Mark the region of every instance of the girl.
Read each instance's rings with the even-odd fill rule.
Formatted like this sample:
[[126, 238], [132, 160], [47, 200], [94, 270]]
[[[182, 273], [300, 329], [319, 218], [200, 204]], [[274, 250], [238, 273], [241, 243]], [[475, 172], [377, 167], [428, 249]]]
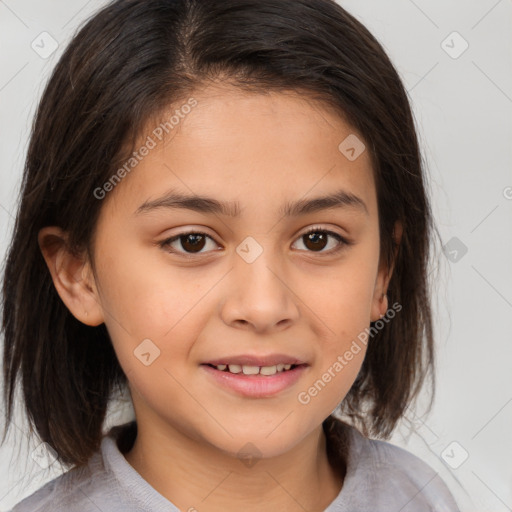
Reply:
[[[41, 440], [69, 470], [14, 507], [13, 511], [312, 511], [457, 511], [455, 501], [436, 473], [417, 457], [385, 441], [433, 368], [434, 354], [427, 270], [433, 225], [412, 113], [402, 83], [381, 46], [363, 26], [332, 0], [115, 0], [86, 23], [66, 49], [43, 94], [32, 131], [16, 225], [5, 268], [3, 317], [6, 417], [11, 420], [14, 394], [19, 377], [27, 415]], [[115, 391], [129, 389], [136, 420], [103, 432], [107, 406]]]

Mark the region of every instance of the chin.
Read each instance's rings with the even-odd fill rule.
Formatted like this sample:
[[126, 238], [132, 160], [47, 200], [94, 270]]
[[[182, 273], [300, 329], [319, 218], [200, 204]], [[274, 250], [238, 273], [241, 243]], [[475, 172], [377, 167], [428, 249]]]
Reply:
[[223, 436], [222, 439], [210, 440], [210, 444], [234, 458], [239, 458], [243, 463], [245, 460], [268, 459], [280, 456], [290, 451], [302, 440], [310, 433], [307, 431], [302, 431], [298, 426], [289, 424], [285, 426], [278, 423], [284, 419], [280, 418], [270, 429], [265, 425], [252, 424], [250, 429], [242, 425], [237, 429], [229, 429], [230, 434], [234, 437]]

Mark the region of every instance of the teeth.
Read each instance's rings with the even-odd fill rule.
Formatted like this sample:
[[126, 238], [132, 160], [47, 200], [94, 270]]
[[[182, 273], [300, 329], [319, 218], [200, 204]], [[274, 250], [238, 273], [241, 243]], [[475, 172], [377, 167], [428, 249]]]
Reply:
[[240, 365], [232, 364], [228, 365], [222, 364], [215, 366], [220, 371], [225, 371], [226, 369], [231, 373], [238, 374], [243, 372], [244, 375], [255, 375], [259, 374], [267, 376], [273, 375], [280, 372], [290, 370], [292, 365], [279, 363], [279, 364], [272, 366], [266, 366], [262, 367], [245, 365]]
[[243, 373], [246, 375], [255, 375], [259, 373], [260, 369], [258, 366], [249, 366], [243, 365], [242, 368]]
[[277, 371], [277, 367], [275, 366], [269, 366], [265, 367], [261, 367], [259, 373], [263, 375], [274, 375]]

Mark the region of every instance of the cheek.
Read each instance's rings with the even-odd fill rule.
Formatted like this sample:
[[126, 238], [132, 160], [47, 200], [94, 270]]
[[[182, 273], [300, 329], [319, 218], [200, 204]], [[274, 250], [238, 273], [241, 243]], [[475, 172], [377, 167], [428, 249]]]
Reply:
[[354, 256], [346, 260], [330, 272], [315, 276], [310, 273], [305, 279], [301, 296], [306, 298], [305, 303], [323, 322], [328, 334], [332, 335], [333, 339], [345, 339], [350, 336], [357, 335], [360, 330], [365, 328], [370, 322], [372, 300], [375, 281], [376, 265], [369, 259], [365, 260], [364, 256], [358, 257]]
[[[98, 265], [101, 304], [105, 313], [107, 327], [117, 331], [121, 329], [127, 332], [135, 339], [152, 338], [159, 339], [164, 338], [187, 318], [201, 310], [201, 301], [216, 284], [218, 277], [210, 272], [201, 272], [195, 269], [180, 268], [165, 261], [165, 257], [157, 253], [158, 249], [128, 247], [113, 261], [103, 258], [103, 265]], [[110, 253], [107, 245], [105, 253]]]
[[305, 283], [304, 294], [308, 297], [307, 303], [321, 320], [317, 338], [319, 344], [318, 363], [308, 383], [309, 387], [302, 390], [304, 395], [298, 397], [299, 404], [310, 405], [316, 409], [324, 408], [330, 412], [336, 407], [349, 391], [361, 368], [367, 349], [368, 330], [370, 325], [371, 308], [377, 263], [373, 250], [364, 251], [351, 255], [328, 280], [323, 280], [321, 286], [314, 287]]
[[137, 280], [133, 273], [119, 290], [117, 299], [108, 302], [109, 313], [105, 323], [119, 359], [124, 361], [129, 368], [134, 363], [138, 368], [138, 363], [134, 361], [133, 357], [149, 351], [151, 358], [158, 357], [154, 364], [166, 361], [175, 365], [177, 361], [184, 360], [195, 340], [199, 335], [203, 321], [201, 316], [204, 306], [198, 304], [205, 291], [201, 289], [189, 289], [187, 294], [179, 293], [176, 283], [172, 286], [164, 286], [161, 281], [153, 283], [149, 279]]

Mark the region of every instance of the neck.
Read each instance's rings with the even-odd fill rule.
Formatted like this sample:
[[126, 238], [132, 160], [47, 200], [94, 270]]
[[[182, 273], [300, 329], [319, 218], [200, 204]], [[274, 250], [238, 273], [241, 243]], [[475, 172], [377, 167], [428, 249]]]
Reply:
[[137, 424], [137, 436], [131, 450], [125, 453], [125, 458], [151, 486], [181, 510], [217, 512], [239, 511], [254, 512], [264, 509], [270, 510], [323, 512], [339, 493], [342, 485], [345, 468], [341, 459], [339, 467], [333, 468], [329, 462], [325, 435], [321, 424], [289, 452], [275, 457], [264, 459], [242, 460], [231, 456], [213, 446], [201, 443], [177, 431], [159, 430], [152, 421], [151, 424]]

